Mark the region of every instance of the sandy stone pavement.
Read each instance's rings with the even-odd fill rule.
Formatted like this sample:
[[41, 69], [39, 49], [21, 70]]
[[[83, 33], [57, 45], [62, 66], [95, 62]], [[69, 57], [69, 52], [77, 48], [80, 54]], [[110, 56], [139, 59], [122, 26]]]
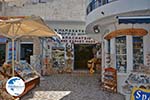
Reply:
[[43, 77], [44, 79], [45, 80], [41, 80], [40, 86], [35, 88], [22, 98], [20, 99], [23, 100], [125, 100], [125, 98], [123, 95], [114, 93], [110, 93], [105, 91], [102, 91], [100, 88], [100, 84], [99, 80], [100, 76], [97, 74], [91, 75], [87, 74], [83, 75], [75, 74], [54, 74], [52, 75]]

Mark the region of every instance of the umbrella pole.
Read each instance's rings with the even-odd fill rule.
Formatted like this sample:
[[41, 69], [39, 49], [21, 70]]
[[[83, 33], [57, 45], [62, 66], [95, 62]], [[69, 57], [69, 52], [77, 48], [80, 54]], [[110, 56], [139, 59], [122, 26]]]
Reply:
[[12, 39], [12, 76], [14, 76], [14, 66], [15, 64], [14, 59], [15, 61], [14, 56], [14, 43], [15, 39]]

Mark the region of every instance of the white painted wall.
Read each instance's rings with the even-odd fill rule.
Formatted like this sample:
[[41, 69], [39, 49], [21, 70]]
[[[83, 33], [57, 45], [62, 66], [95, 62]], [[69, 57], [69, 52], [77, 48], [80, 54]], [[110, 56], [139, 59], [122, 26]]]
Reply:
[[[146, 55], [149, 51], [150, 53], [150, 33], [149, 35], [150, 28], [150, 24], [134, 24], [136, 25], [128, 24], [110, 24], [104, 27], [110, 30], [110, 32], [120, 29], [133, 28], [131, 27], [136, 28], [143, 28], [148, 31], [148, 34], [143, 37], [144, 47], [143, 45], [144, 49], [143, 47], [144, 53], [144, 64], [146, 64]], [[117, 79], [118, 78], [117, 82], [118, 82], [117, 84], [118, 92], [123, 93], [122, 88], [122, 87], [124, 84], [124, 83], [132, 69], [133, 69], [133, 51], [132, 47], [133, 49], [132, 40], [132, 36], [128, 36], [130, 35], [126, 36], [127, 52], [127, 73], [118, 73]], [[112, 38], [111, 41], [111, 54], [115, 54], [115, 38]], [[129, 100], [130, 96], [131, 95], [126, 95], [126, 100]], [[114, 64], [116, 62], [116, 58], [114, 55]], [[115, 64], [112, 65], [115, 67], [116, 67]], [[107, 42], [105, 42], [106, 44], [104, 45], [107, 45]], [[105, 49], [107, 51], [102, 51], [104, 52], [108, 51]], [[107, 48], [107, 46], [104, 47]], [[107, 34], [109, 34], [108, 32]], [[105, 59], [104, 57], [103, 59]]]
[[[94, 10], [90, 13], [89, 14], [86, 19], [86, 24], [89, 25], [89, 24], [101, 19], [105, 18], [110, 16], [119, 15], [123, 13], [126, 13], [138, 11], [146, 10], [145, 13], [145, 15], [150, 13], [150, 0], [118, 0], [113, 2], [112, 2], [99, 7], [98, 8]], [[104, 15], [100, 13], [103, 11], [104, 13]]]
[[114, 38], [110, 40], [110, 55], [111, 63], [111, 67], [116, 68], [116, 45], [115, 40], [116, 42], [115, 38]]
[[144, 42], [143, 40], [144, 44], [144, 50], [143, 48], [144, 52], [144, 60], [145, 58], [144, 62], [145, 66], [147, 63], [147, 61], [146, 58], [147, 60], [146, 56], [149, 52], [150, 54], [150, 34], [148, 34], [142, 38], [144, 38]]
[[85, 22], [79, 21], [50, 21], [46, 20], [46, 24], [50, 26], [50, 27], [54, 29], [54, 28], [57, 29], [81, 29], [85, 30]]
[[7, 9], [5, 9], [7, 13], [6, 14], [10, 16], [14, 16], [12, 15], [19, 16], [28, 16], [33, 15], [40, 16], [44, 18], [44, 20], [49, 20], [66, 21], [85, 21], [85, 12], [86, 14], [85, 7], [86, 9], [85, 4], [85, 0], [47, 0], [47, 3], [41, 3], [33, 4], [25, 3], [24, 6], [16, 7], [7, 7]]

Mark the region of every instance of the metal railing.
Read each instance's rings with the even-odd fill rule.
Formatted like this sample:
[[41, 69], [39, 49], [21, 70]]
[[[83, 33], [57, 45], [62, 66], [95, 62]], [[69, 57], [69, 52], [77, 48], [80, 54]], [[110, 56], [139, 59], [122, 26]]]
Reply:
[[117, 1], [118, 0], [92, 0], [87, 7], [86, 12], [87, 15], [95, 9], [101, 6], [112, 2]]

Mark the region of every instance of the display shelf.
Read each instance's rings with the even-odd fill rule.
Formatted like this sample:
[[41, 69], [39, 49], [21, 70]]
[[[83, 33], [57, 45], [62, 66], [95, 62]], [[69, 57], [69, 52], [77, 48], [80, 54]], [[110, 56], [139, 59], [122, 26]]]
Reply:
[[141, 87], [146, 89], [150, 89], [150, 73], [142, 72], [137, 71], [139, 72], [134, 72], [130, 73], [125, 81], [125, 83], [122, 87], [124, 93], [126, 94], [130, 94], [132, 90], [133, 87]]
[[4, 81], [7, 79], [1, 71], [0, 72], [0, 89], [3, 89], [4, 87]]
[[149, 66], [150, 66], [150, 55], [149, 51], [146, 55], [146, 65]]
[[115, 69], [111, 67], [107, 68], [105, 68], [105, 71], [103, 75], [103, 79], [102, 86], [101, 86], [103, 90], [106, 90], [112, 92], [117, 92], [117, 73], [116, 69]]
[[125, 73], [127, 69], [126, 67], [127, 65], [127, 56], [126, 52], [127, 54], [126, 45], [126, 36], [122, 36], [120, 37], [116, 37], [116, 68], [119, 73]]
[[7, 75], [6, 77], [5, 75], [0, 68], [0, 100], [15, 100], [15, 97], [14, 97], [7, 93], [5, 86], [6, 83], [8, 79]]
[[[31, 67], [28, 63], [24, 62], [18, 63], [20, 62], [15, 62], [15, 68], [14, 66], [15, 76], [16, 76], [20, 77], [25, 83], [25, 90], [20, 96], [14, 98], [16, 98], [20, 97], [19, 98], [23, 96], [29, 91], [36, 86], [40, 84], [40, 75], [36, 72], [37, 71], [33, 69], [32, 66]], [[6, 77], [7, 77], [7, 79], [11, 77], [12, 77], [12, 71], [11, 67], [12, 68], [11, 64], [7, 64], [3, 66], [1, 73]], [[13, 100], [15, 99], [11, 99], [9, 100]]]
[[59, 46], [53, 46], [52, 49], [52, 66], [54, 69], [58, 69], [58, 70], [62, 71], [65, 66], [65, 49], [63, 45]]
[[24, 80], [25, 84], [25, 88], [24, 92], [18, 97], [22, 97], [23, 96], [33, 88], [40, 84], [40, 76], [38, 72], [37, 74], [37, 71], [33, 69], [33, 67], [27, 63], [25, 62], [20, 62], [22, 63], [16, 62], [15, 63], [15, 71], [18, 75], [20, 77]]
[[39, 77], [39, 75], [28, 63], [24, 62], [20, 63], [16, 62], [15, 65], [15, 73], [16, 71], [18, 75], [19, 73], [19, 77], [20, 75], [24, 81], [27, 82], [32, 79]]

